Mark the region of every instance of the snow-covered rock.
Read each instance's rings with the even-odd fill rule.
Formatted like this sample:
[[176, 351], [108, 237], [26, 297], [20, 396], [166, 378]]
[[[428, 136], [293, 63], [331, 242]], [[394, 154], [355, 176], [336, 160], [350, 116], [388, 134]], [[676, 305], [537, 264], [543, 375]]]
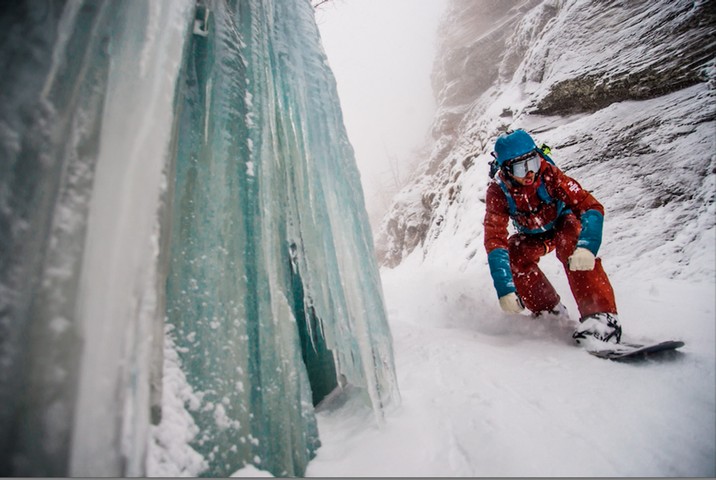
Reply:
[[[714, 263], [714, 203], [716, 135], [714, 99], [716, 44], [712, 41], [716, 21], [712, 5], [705, 1], [618, 2], [559, 0], [498, 1], [452, 0], [443, 21], [433, 77], [434, 90], [439, 106], [433, 125], [433, 151], [416, 172], [413, 181], [398, 195], [375, 240], [381, 264], [393, 267], [414, 251], [426, 260], [438, 257], [440, 251], [464, 252], [449, 258], [459, 259], [459, 269], [486, 262], [482, 241], [482, 221], [490, 155], [495, 138], [507, 129], [524, 128], [552, 148], [556, 163], [594, 193], [606, 208], [605, 240], [602, 249], [614, 268], [627, 267], [642, 271], [654, 267], [667, 276], [691, 274], [710, 279]], [[659, 262], [668, 253], [683, 261]]]

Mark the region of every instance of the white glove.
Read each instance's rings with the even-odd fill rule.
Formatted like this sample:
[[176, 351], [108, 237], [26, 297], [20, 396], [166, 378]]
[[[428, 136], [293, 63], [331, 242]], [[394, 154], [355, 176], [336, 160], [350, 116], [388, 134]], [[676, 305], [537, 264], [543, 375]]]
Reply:
[[518, 313], [522, 311], [524, 307], [522, 302], [516, 294], [513, 292], [499, 298], [500, 305], [503, 311], [510, 313]]
[[594, 269], [595, 265], [595, 256], [591, 251], [585, 248], [578, 247], [568, 259], [568, 263], [570, 271], [590, 271]]

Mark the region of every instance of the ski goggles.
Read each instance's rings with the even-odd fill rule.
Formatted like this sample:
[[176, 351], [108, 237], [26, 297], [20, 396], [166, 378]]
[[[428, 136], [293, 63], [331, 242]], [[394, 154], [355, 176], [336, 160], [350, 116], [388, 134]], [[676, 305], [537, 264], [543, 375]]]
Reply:
[[510, 161], [505, 167], [506, 169], [512, 176], [521, 178], [526, 176], [528, 172], [533, 171], [531, 172], [538, 173], [541, 163], [541, 159], [537, 152], [532, 151], [516, 158]]

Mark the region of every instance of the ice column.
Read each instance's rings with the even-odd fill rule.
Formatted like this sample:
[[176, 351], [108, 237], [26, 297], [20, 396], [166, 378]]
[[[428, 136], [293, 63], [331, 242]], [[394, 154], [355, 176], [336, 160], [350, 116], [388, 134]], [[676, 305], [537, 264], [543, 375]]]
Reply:
[[[193, 1], [71, 1], [63, 2], [12, 2], [4, 6], [0, 21], [0, 63], [3, 72], [0, 78], [0, 475], [33, 476], [117, 476], [142, 474], [149, 426], [151, 351], [162, 351], [152, 341], [161, 339], [163, 285], [158, 286], [158, 215], [162, 181], [172, 129], [174, 91], [193, 9]], [[161, 335], [151, 337], [157, 326]]]
[[196, 402], [187, 404], [199, 430], [191, 445], [205, 459], [207, 475], [228, 475], [249, 462], [278, 475], [300, 475], [319, 444], [313, 407], [338, 385], [347, 382], [361, 389], [380, 417], [385, 405], [398, 399], [389, 333], [357, 169], [343, 126], [334, 82], [322, 48], [308, 1], [70, 0], [63, 2], [12, 2], [0, 16], [0, 239], [0, 474], [8, 476], [143, 476], [151, 421], [160, 420], [161, 358], [165, 316], [175, 350]]
[[309, 2], [302, 0], [247, 0], [201, 4], [197, 12], [198, 23], [187, 54], [177, 109], [176, 164], [167, 302], [170, 331], [188, 381], [201, 403], [191, 410], [200, 432], [191, 445], [209, 462], [208, 475], [228, 475], [249, 462], [278, 476], [301, 475], [319, 444], [312, 407], [342, 381], [362, 388], [380, 416], [385, 405], [398, 400], [391, 341], [359, 176], [343, 124], [334, 79], [327, 64]]

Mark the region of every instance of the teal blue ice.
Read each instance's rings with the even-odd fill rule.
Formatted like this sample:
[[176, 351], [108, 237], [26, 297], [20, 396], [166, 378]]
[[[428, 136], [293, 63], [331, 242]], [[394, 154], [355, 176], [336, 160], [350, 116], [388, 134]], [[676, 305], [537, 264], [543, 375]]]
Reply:
[[[390, 339], [359, 176], [343, 124], [334, 79], [326, 61], [308, 1], [273, 1], [216, 2], [209, 18], [208, 36], [194, 35], [189, 44], [179, 96], [179, 122], [169, 276], [167, 286], [168, 316], [188, 379], [204, 401], [194, 415], [201, 431], [193, 447], [210, 460], [212, 475], [230, 475], [245, 459], [257, 459], [256, 466], [278, 475], [300, 475], [319, 444], [312, 405], [336, 387], [338, 375], [344, 375], [349, 383], [362, 386], [378, 408], [395, 396]], [[221, 405], [231, 422], [217, 427], [215, 406]]]
[[19, 2], [8, 5], [1, 16], [0, 86], [0, 476], [144, 476], [153, 427], [162, 421], [163, 364], [164, 347], [173, 345], [194, 401], [184, 404], [198, 431], [186, 441], [204, 460], [203, 476], [228, 476], [249, 463], [276, 476], [301, 476], [320, 444], [314, 409], [330, 392], [347, 385], [364, 397], [379, 421], [386, 405], [399, 401], [391, 340], [359, 175], [343, 123], [335, 81], [322, 48], [311, 5], [307, 0], [70, 0], [66, 2]]

